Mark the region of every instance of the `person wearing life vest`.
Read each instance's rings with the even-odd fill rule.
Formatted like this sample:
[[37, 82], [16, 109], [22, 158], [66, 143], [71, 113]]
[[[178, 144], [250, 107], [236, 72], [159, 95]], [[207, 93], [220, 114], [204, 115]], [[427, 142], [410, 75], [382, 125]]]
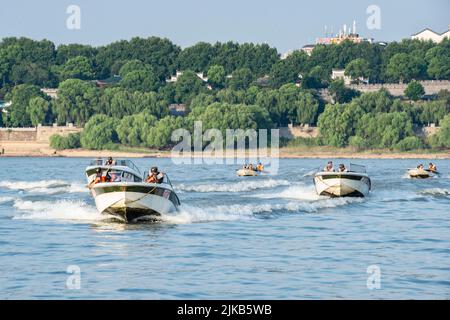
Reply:
[[429, 163], [429, 168], [427, 169], [431, 172], [437, 172], [437, 168], [435, 164], [431, 163]]
[[324, 167], [323, 171], [326, 172], [333, 172], [335, 171], [333, 166], [333, 162], [332, 161], [328, 161], [327, 165]]
[[162, 183], [164, 178], [164, 174], [160, 172], [159, 172], [157, 167], [152, 167], [146, 180], [146, 182], [151, 183], [158, 183], [158, 184]]
[[256, 165], [256, 170], [260, 172], [262, 172], [264, 170], [264, 166], [260, 163], [258, 163], [257, 167]]
[[102, 182], [102, 178], [105, 178], [103, 177], [102, 176], [102, 171], [99, 167], [96, 171], [96, 176], [92, 182], [91, 180], [91, 183], [87, 186], [90, 188], [94, 185], [98, 183]]

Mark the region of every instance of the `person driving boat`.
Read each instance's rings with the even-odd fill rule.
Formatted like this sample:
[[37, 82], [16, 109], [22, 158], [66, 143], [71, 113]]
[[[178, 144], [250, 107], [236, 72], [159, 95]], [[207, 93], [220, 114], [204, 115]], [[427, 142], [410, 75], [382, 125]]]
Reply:
[[156, 183], [161, 184], [163, 181], [164, 177], [164, 173], [159, 172], [157, 167], [152, 167], [146, 180], [146, 182], [151, 183]]

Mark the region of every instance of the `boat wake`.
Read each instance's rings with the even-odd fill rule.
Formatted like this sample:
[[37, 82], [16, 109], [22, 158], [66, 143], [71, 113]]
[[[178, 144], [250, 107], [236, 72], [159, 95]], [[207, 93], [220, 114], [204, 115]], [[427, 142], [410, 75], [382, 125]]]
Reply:
[[256, 219], [259, 215], [285, 213], [285, 212], [294, 213], [316, 213], [323, 209], [332, 208], [347, 205], [353, 203], [360, 203], [364, 201], [362, 198], [327, 198], [314, 202], [299, 202], [295, 201], [282, 204], [273, 204], [269, 203], [241, 205], [242, 204], [228, 205], [223, 205], [205, 208], [188, 205], [181, 205], [178, 213], [171, 215], [164, 215], [159, 219], [163, 222], [177, 224], [184, 224], [200, 222], [223, 221], [231, 221], [247, 219]]
[[251, 196], [254, 197], [264, 199], [273, 199], [277, 198], [292, 199], [308, 201], [316, 201], [321, 200], [328, 199], [328, 197], [320, 196], [316, 193], [314, 186], [308, 186], [300, 184], [301, 185], [295, 185], [291, 186], [280, 192], [274, 193], [263, 193]]
[[419, 192], [419, 194], [425, 195], [438, 196], [449, 196], [450, 194], [450, 190], [441, 188], [429, 188], [431, 189], [426, 189]]
[[38, 181], [4, 181], [0, 182], [0, 187], [12, 190], [25, 191], [29, 193], [44, 194], [71, 193], [83, 193], [88, 191], [85, 185], [79, 182], [68, 183], [67, 181], [57, 180], [42, 180]]
[[110, 217], [102, 215], [97, 211], [95, 207], [79, 200], [40, 201], [29, 201], [18, 199], [14, 201], [13, 206], [17, 211], [13, 218], [14, 219], [38, 219], [61, 220], [72, 220], [95, 221], [107, 219]]
[[174, 188], [181, 191], [190, 192], [201, 192], [205, 193], [212, 192], [243, 192], [256, 190], [258, 189], [271, 188], [279, 186], [285, 186], [291, 184], [286, 180], [281, 180], [270, 179], [266, 180], [238, 181], [240, 182], [225, 184], [208, 184], [190, 185], [180, 184]]

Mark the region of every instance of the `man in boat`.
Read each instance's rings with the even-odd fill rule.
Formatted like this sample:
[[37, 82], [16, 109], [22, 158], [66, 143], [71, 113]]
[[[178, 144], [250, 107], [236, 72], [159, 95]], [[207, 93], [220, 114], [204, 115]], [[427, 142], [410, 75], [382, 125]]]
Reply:
[[103, 174], [102, 176], [102, 172], [101, 168], [98, 168], [96, 172], [96, 176], [94, 180], [88, 185], [88, 188], [90, 188], [94, 185], [98, 183], [102, 183], [109, 182], [111, 181], [111, 177], [109, 173], [109, 168], [104, 176]]
[[326, 172], [333, 172], [335, 171], [333, 167], [333, 163], [332, 161], [328, 161], [327, 165], [324, 167], [323, 171]]
[[259, 162], [256, 168], [257, 171], [262, 172], [264, 170], [264, 166], [260, 163]]
[[99, 167], [96, 171], [96, 176], [94, 180], [90, 182], [90, 185], [89, 183], [88, 188], [90, 188], [95, 184], [102, 182], [102, 171]]
[[429, 166], [428, 171], [433, 172], [433, 173], [437, 172], [437, 168], [435, 164], [431, 163], [429, 163]]
[[112, 157], [109, 157], [105, 164], [106, 165], [110, 166], [114, 165], [114, 161]]
[[423, 164], [419, 164], [417, 167], [418, 170], [423, 170], [424, 168]]
[[163, 182], [164, 177], [164, 173], [159, 172], [157, 167], [152, 167], [146, 180], [146, 182], [151, 183], [157, 183], [159, 184]]
[[342, 172], [347, 172], [347, 170], [344, 164], [340, 164], [339, 166], [339, 170], [337, 171]]

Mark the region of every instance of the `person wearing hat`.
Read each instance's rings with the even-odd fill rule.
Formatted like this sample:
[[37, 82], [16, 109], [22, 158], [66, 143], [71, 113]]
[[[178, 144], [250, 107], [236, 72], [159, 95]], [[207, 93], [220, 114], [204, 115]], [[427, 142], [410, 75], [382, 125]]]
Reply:
[[149, 170], [149, 175], [146, 180], [146, 182], [151, 183], [158, 183], [158, 184], [162, 183], [164, 178], [164, 174], [160, 172], [159, 172], [157, 167], [152, 167], [150, 171]]

